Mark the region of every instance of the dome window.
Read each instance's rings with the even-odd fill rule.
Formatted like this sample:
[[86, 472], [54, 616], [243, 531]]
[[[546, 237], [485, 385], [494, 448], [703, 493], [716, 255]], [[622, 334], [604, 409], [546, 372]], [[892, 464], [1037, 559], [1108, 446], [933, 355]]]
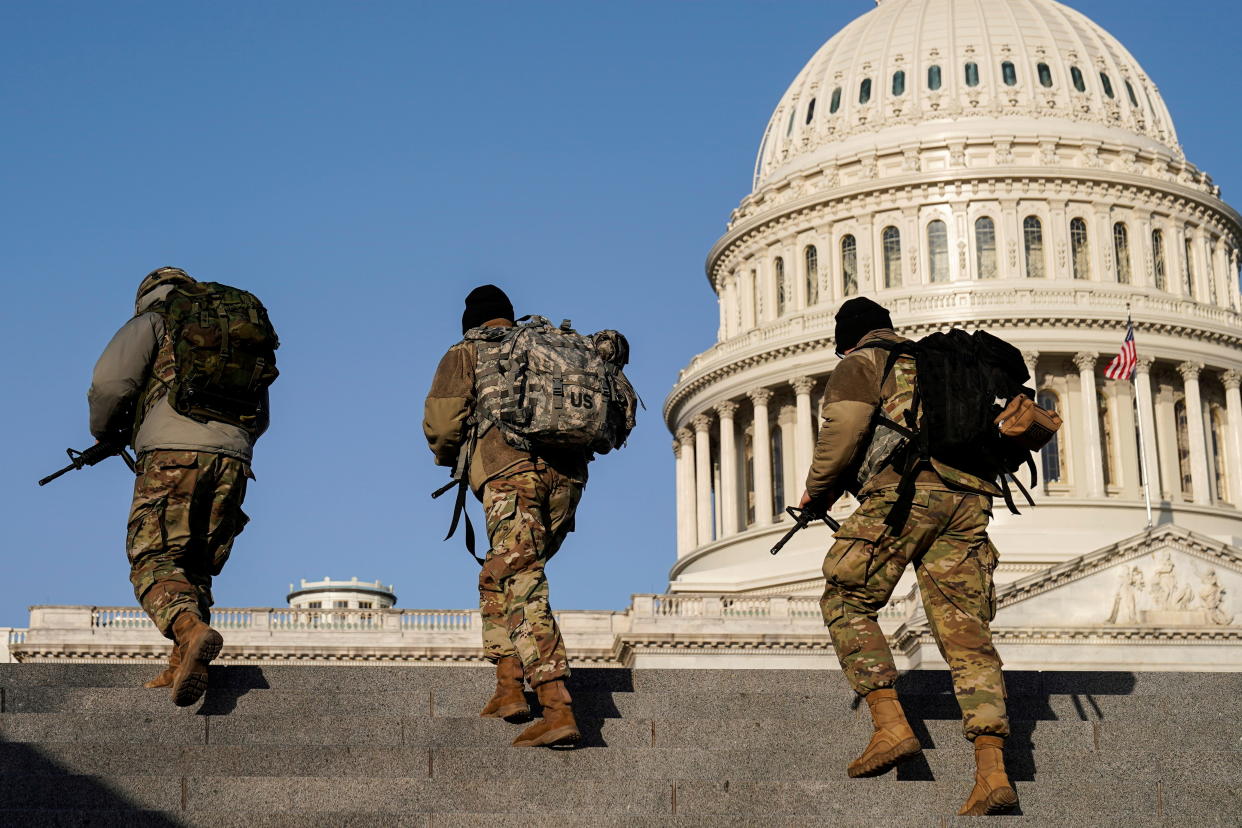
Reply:
[[1166, 266], [1163, 235], [1161, 230], [1157, 229], [1152, 231], [1153, 275], [1155, 287], [1159, 290], [1167, 290], [1166, 283]]
[[1090, 265], [1089, 240], [1086, 222], [1080, 218], [1073, 218], [1070, 223], [1071, 252], [1073, 275], [1073, 279], [1085, 280], [1090, 278]]
[[1016, 69], [1014, 64], [1010, 61], [1006, 61], [1001, 64], [1002, 78], [1005, 85], [1010, 86], [1014, 86], [1017, 84]]
[[819, 298], [818, 255], [815, 245], [808, 245], [804, 251], [805, 270], [806, 306], [818, 304]]
[[1132, 276], [1127, 227], [1123, 222], [1116, 222], [1113, 229], [1114, 251], [1116, 259], [1118, 283], [1131, 284]]
[[841, 243], [842, 287], [844, 296], [853, 296], [858, 292], [857, 269], [857, 244], [854, 235], [847, 235], [842, 238]]
[[965, 64], [965, 82], [968, 87], [975, 87], [979, 85], [979, 74], [977, 64], [973, 62], [969, 62]]
[[977, 219], [975, 225], [976, 264], [979, 279], [993, 279], [997, 277], [997, 257], [995, 225], [991, 218], [985, 216]]
[[1100, 79], [1106, 96], [1110, 99], [1114, 99], [1115, 95], [1111, 81], [1108, 75], [1104, 72], [1100, 72]]
[[1023, 232], [1026, 272], [1027, 278], [1044, 278], [1046, 274], [1045, 263], [1044, 245], [1042, 235], [1042, 224], [1039, 218], [1033, 215], [1025, 218], [1023, 224]]
[[859, 103], [864, 104], [868, 103], [871, 97], [872, 87], [872, 82], [869, 77], [861, 82], [859, 92]]
[[1137, 109], [1140, 105], [1135, 92], [1130, 82], [1127, 80], [1124, 82], [1129, 100], [1132, 106]]
[[904, 70], [899, 70], [894, 73], [892, 80], [892, 95], [897, 98], [905, 93], [906, 78]]
[[900, 231], [894, 226], [887, 226], [882, 233], [884, 288], [893, 288], [900, 287], [902, 282], [901, 263], [901, 248]]
[[[1063, 465], [1058, 437], [1054, 432], [1052, 439], [1041, 450], [1041, 457], [1043, 473], [1043, 478], [1046, 483], [1057, 483], [1062, 482], [1062, 469]], [[1043, 389], [1038, 392], [1037, 403], [1040, 407], [1061, 413], [1061, 409], [1059, 398], [1055, 392], [1049, 389]]]
[[937, 219], [929, 223], [927, 227], [927, 234], [930, 278], [933, 283], [949, 281], [949, 256], [947, 226], [944, 221]]
[[787, 124], [786, 137], [791, 136], [793, 130], [796, 114], [796, 109], [790, 111], [790, 112]]
[[1037, 72], [1040, 83], [1043, 87], [1048, 88], [1053, 87], [1053, 78], [1049, 66], [1045, 63], [1040, 62], [1037, 66]]
[[1079, 92], [1086, 92], [1085, 80], [1081, 71], [1077, 66], [1071, 66], [1071, 77], [1074, 88]]
[[812, 98], [808, 105], [806, 114], [805, 123], [809, 125], [812, 121], [814, 115], [816, 103], [816, 99]]
[[777, 292], [777, 317], [782, 316], [786, 313], [787, 307], [787, 298], [788, 294], [786, 280], [784, 261], [782, 257], [776, 257], [774, 264], [775, 277]]
[[1184, 255], [1183, 266], [1184, 288], [1186, 295], [1191, 298], [1195, 298], [1195, 290], [1194, 288], [1195, 280], [1194, 257], [1191, 239], [1186, 238], [1184, 244]]
[[830, 101], [830, 114], [834, 114], [838, 112], [841, 102], [841, 96], [842, 92], [841, 87], [836, 87], [833, 92]]
[[942, 79], [941, 68], [938, 64], [928, 67], [928, 77], [927, 82], [929, 90], [936, 91], [940, 89], [942, 85]]

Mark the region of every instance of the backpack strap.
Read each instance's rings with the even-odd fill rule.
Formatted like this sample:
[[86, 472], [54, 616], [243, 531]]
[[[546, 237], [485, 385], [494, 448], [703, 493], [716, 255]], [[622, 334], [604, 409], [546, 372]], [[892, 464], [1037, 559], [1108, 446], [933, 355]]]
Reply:
[[[905, 448], [901, 450], [901, 479], [897, 491], [897, 498], [884, 523], [896, 534], [902, 531], [908, 519], [914, 499], [915, 483], [920, 472], [928, 465], [929, 457], [925, 436], [918, 428], [918, 411], [921, 404], [920, 389], [916, 378], [911, 404], [904, 416], [906, 422], [902, 424], [882, 415], [878, 416], [876, 422], [895, 431], [907, 440]], [[889, 351], [881, 378], [881, 387], [902, 356], [915, 357], [915, 342], [896, 343], [877, 340], [858, 346], [859, 349], [876, 348]]]
[[456, 486], [458, 490], [455, 499], [450, 527], [444, 539], [448, 541], [455, 533], [464, 517], [465, 529], [465, 542], [467, 550], [481, 567], [486, 562], [476, 554], [476, 534], [466, 507], [466, 500], [469, 486], [468, 484], [469, 466], [479, 434], [478, 424], [471, 422], [470, 435], [461, 447], [450, 481], [432, 493], [432, 499], [438, 498]]

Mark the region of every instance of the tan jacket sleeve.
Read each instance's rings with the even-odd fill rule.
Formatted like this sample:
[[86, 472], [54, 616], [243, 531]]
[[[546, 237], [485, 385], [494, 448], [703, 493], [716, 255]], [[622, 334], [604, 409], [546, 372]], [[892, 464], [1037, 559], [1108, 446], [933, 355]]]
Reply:
[[807, 491], [813, 500], [821, 500], [830, 494], [839, 495], [849, 482], [846, 476], [866, 446], [874, 413], [882, 401], [880, 389], [881, 370], [872, 357], [871, 351], [848, 355], [831, 374], [825, 392], [821, 414], [823, 421], [818, 435], [813, 458], [806, 485]]
[[451, 467], [455, 465], [465, 436], [466, 421], [474, 409], [474, 389], [475, 356], [473, 347], [464, 341], [450, 349], [440, 361], [425, 403], [423, 429], [437, 465]]

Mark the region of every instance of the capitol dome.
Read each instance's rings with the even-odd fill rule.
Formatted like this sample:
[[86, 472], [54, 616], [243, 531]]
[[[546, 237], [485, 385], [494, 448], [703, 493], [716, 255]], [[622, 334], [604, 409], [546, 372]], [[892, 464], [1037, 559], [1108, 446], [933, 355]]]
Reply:
[[784, 94], [765, 131], [756, 165], [755, 186], [819, 167], [826, 161], [884, 145], [913, 147], [944, 134], [990, 143], [997, 135], [1039, 139], [1040, 135], [1124, 145], [1138, 152], [1180, 156], [1173, 124], [1158, 91], [1137, 62], [1118, 41], [1079, 12], [1049, 0], [880, 0], [876, 9], [854, 21], [821, 47]]
[[[833, 314], [850, 295], [869, 295], [891, 310], [898, 331], [912, 338], [953, 326], [991, 330], [1022, 349], [1041, 403], [1059, 410], [1066, 425], [1038, 460], [1037, 507], [1016, 518], [997, 511], [993, 535], [1003, 555], [997, 583], [1014, 582], [1143, 532], [1148, 522], [1143, 482], [1148, 479], [1153, 519], [1235, 547], [1242, 543], [1242, 303], [1238, 282], [1242, 219], [1205, 174], [1186, 160], [1158, 88], [1122, 44], [1082, 14], [1053, 0], [882, 0], [819, 48], [782, 97], [761, 137], [752, 190], [732, 213], [705, 266], [719, 309], [718, 341], [686, 365], [664, 406], [677, 460], [678, 558], [670, 573], [670, 591], [810, 595], [819, 592], [827, 532], [804, 531], [774, 559], [766, 551], [790, 524], [782, 509], [800, 495], [818, 429], [818, 401], [833, 366]], [[1140, 361], [1133, 382], [1108, 379], [1103, 370], [1121, 344], [1132, 314]]]

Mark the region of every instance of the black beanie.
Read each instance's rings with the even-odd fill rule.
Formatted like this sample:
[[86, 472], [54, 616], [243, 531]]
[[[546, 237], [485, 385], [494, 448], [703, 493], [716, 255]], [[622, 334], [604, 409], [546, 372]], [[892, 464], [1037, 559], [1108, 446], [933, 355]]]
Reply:
[[493, 285], [488, 284], [476, 288], [469, 293], [465, 300], [465, 308], [462, 318], [462, 334], [491, 320], [502, 318], [513, 322], [515, 318], [513, 306], [504, 291]]
[[842, 355], [847, 351], [855, 347], [864, 336], [873, 330], [893, 327], [889, 311], [869, 298], [857, 297], [847, 301], [841, 306], [836, 315], [835, 343], [837, 355]]

